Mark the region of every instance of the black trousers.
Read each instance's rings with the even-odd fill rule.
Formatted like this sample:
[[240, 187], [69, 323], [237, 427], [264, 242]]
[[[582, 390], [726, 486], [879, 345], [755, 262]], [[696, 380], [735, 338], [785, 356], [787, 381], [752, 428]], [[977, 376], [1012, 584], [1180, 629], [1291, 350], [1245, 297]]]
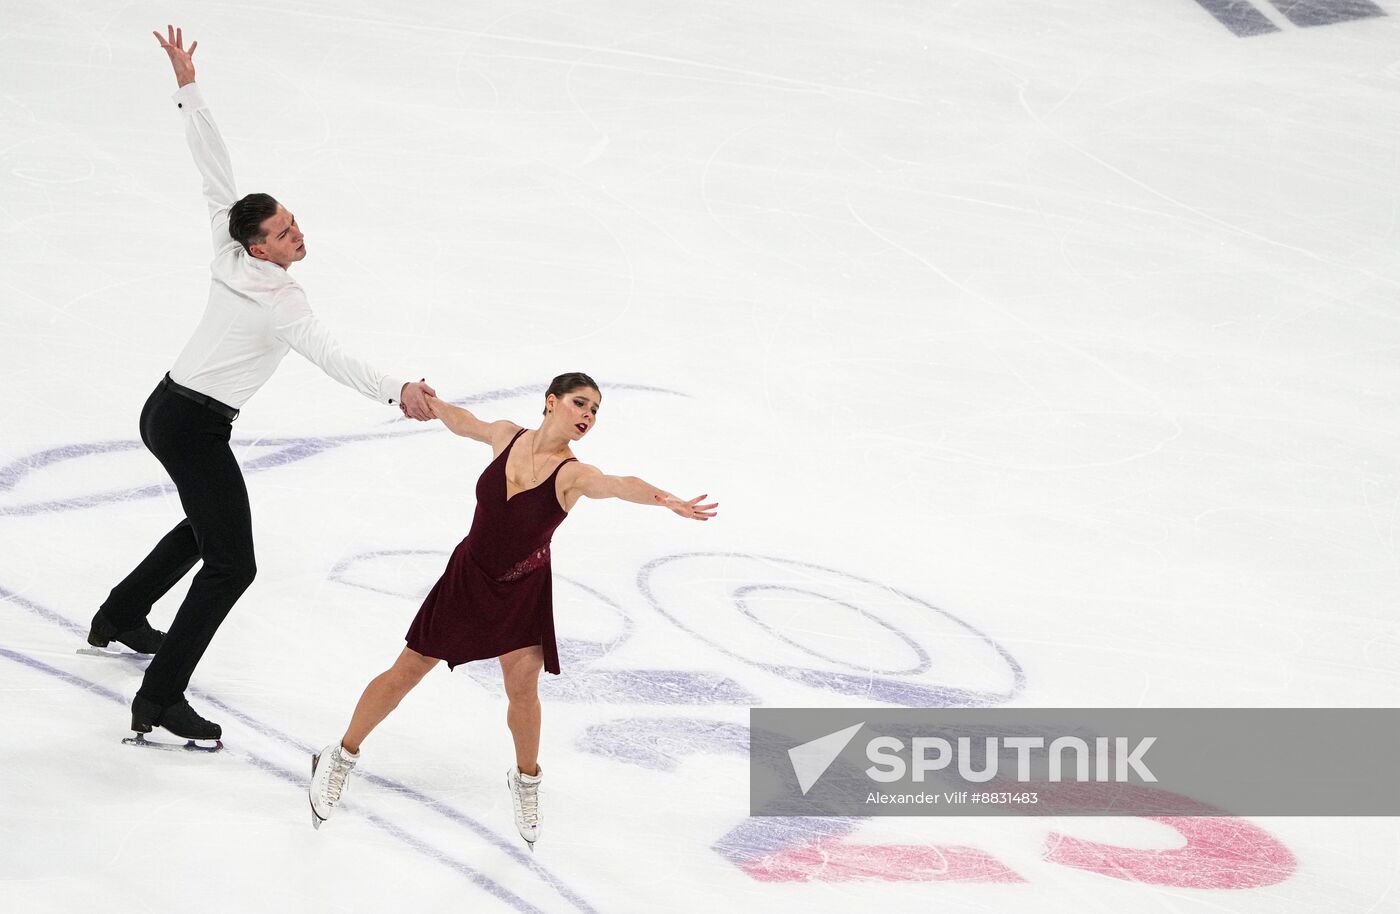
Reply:
[[231, 608], [254, 579], [256, 571], [248, 495], [241, 470], [229, 446], [233, 420], [172, 391], [164, 380], [150, 396], [141, 414], [140, 433], [145, 446], [159, 459], [177, 488], [185, 516], [123, 581], [114, 588], [100, 609], [109, 622], [121, 632], [137, 626], [150, 612], [154, 603], [170, 589], [199, 561], [203, 562], [160, 647], [148, 667], [137, 695], [165, 707], [181, 700], [196, 667]]

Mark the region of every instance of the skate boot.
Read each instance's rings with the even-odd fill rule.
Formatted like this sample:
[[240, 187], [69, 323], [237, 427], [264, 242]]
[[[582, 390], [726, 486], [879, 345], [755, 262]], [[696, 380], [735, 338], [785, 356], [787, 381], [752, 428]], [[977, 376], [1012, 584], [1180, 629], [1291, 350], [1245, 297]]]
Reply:
[[532, 851], [540, 830], [539, 786], [542, 779], [542, 768], [537, 768], [538, 773], [534, 776], [525, 775], [514, 765], [507, 773], [507, 782], [512, 798], [516, 826], [520, 835], [527, 843]]
[[[218, 751], [223, 748], [220, 738], [222, 733], [220, 725], [206, 720], [196, 713], [186, 700], [182, 699], [174, 704], [163, 707], [138, 695], [132, 703], [132, 729], [136, 735], [122, 741], [127, 744], [164, 749], [183, 749], [203, 751]], [[146, 740], [144, 735], [151, 732], [158, 725], [169, 732], [188, 741], [184, 745]], [[213, 746], [203, 746], [196, 744], [196, 740], [213, 741]]]
[[326, 747], [318, 754], [312, 756], [312, 779], [307, 791], [313, 816], [313, 827], [318, 829], [334, 812], [343, 797], [348, 777], [359, 758], [359, 754], [352, 754], [338, 743]]
[[88, 637], [88, 644], [94, 648], [105, 649], [114, 640], [140, 654], [153, 654], [160, 648], [166, 634], [152, 628], [147, 620], [142, 619], [138, 626], [129, 630], [120, 632], [109, 622], [100, 609], [93, 618]]

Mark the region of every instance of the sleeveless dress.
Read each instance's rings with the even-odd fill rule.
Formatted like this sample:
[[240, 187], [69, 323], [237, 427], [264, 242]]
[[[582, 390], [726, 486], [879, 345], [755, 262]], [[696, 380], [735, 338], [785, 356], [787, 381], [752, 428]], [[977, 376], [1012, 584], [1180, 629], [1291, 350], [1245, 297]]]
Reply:
[[477, 506], [469, 532], [453, 553], [442, 576], [427, 595], [406, 636], [407, 646], [422, 655], [447, 661], [450, 668], [465, 662], [496, 657], [514, 650], [537, 644], [542, 646], [545, 670], [555, 675], [560, 672], [553, 617], [550, 542], [554, 531], [567, 516], [556, 496], [555, 478], [564, 464], [577, 458], [564, 459], [545, 481], [506, 500], [506, 463], [522, 429], [482, 473], [476, 485]]

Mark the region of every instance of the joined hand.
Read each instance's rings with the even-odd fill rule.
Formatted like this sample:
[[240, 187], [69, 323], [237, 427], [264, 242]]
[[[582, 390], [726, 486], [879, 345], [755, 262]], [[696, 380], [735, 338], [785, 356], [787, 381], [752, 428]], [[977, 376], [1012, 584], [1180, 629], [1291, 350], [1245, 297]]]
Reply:
[[400, 405], [401, 412], [407, 417], [421, 421], [427, 421], [432, 420], [436, 417], [428, 401], [428, 397], [435, 397], [437, 392], [423, 380], [416, 382], [410, 382], [405, 384], [401, 390]]

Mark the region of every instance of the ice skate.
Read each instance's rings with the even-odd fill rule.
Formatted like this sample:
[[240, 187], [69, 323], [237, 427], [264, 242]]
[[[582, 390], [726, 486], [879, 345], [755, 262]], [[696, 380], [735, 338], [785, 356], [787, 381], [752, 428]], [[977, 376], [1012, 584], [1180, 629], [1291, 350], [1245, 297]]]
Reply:
[[[197, 714], [185, 699], [164, 708], [137, 695], [132, 704], [132, 724], [133, 736], [123, 740], [124, 744], [148, 748], [189, 751], [216, 752], [223, 749], [220, 725], [209, 721]], [[147, 739], [145, 734], [152, 732], [156, 725], [187, 741], [183, 744]]]
[[[159, 649], [165, 637], [165, 633], [154, 629], [144, 618], [137, 627], [120, 633], [107, 620], [100, 609], [93, 618], [87, 640], [89, 647], [78, 649], [79, 654], [123, 657], [137, 655], [152, 655]], [[111, 645], [113, 641], [130, 649], [130, 652], [119, 650]]]
[[512, 798], [516, 827], [522, 838], [526, 841], [532, 852], [539, 833], [541, 819], [539, 805], [539, 785], [542, 779], [542, 768], [537, 768], [538, 773], [534, 776], [525, 775], [514, 765], [507, 773], [507, 784]]
[[312, 813], [312, 826], [317, 829], [332, 815], [343, 797], [348, 777], [358, 760], [358, 754], [352, 754], [338, 743], [326, 747], [312, 758], [312, 778], [307, 792]]

